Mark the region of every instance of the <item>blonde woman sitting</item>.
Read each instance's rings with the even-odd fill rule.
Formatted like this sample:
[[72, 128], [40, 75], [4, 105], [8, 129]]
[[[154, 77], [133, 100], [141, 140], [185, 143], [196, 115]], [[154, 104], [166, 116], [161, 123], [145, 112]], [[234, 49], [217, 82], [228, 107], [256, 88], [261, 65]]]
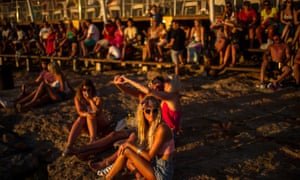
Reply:
[[165, 79], [164, 84], [164, 91], [155, 90], [143, 85], [128, 78], [124, 76], [122, 76], [122, 82], [124, 83], [128, 83], [147, 95], [151, 95], [160, 100], [161, 100], [161, 104], [162, 114], [163, 119], [169, 127], [177, 133], [180, 133], [181, 130], [180, 125], [180, 121], [182, 114], [182, 108], [180, 100], [181, 95], [179, 93], [181, 85], [179, 77], [176, 75], [170, 75]]
[[46, 80], [41, 82], [37, 89], [26, 97], [20, 101], [18, 103], [16, 106], [18, 111], [25, 111], [29, 109], [34, 106], [42, 104], [48, 102], [52, 101], [53, 102], [57, 102], [65, 99], [69, 96], [72, 91], [72, 89], [61, 70], [60, 66], [55, 62], [50, 62], [47, 67], [49, 72], [53, 75], [53, 82], [49, 82]]
[[173, 166], [173, 159], [175, 151], [175, 145], [172, 130], [164, 123], [162, 121], [160, 106], [160, 102], [156, 98], [152, 96], [146, 96], [143, 100], [138, 106], [137, 113], [136, 111], [138, 126], [138, 139], [137, 143], [133, 143], [127, 142], [121, 145], [118, 151], [118, 157], [113, 165], [111, 169], [105, 177], [105, 179], [112, 179], [122, 170], [126, 167], [130, 170], [138, 173], [138, 179], [141, 176], [147, 179], [172, 179], [174, 169]]

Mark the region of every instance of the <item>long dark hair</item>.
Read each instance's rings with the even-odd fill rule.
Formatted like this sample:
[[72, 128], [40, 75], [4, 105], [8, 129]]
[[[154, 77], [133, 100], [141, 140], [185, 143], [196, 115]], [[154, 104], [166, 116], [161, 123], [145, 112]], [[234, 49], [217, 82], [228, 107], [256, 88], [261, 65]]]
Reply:
[[84, 86], [89, 87], [91, 88], [91, 92], [92, 96], [95, 96], [96, 95], [96, 91], [95, 87], [93, 83], [90, 79], [87, 79], [83, 80], [83, 81], [78, 88], [77, 88], [75, 97], [81, 99], [83, 98], [82, 91], [82, 90]]

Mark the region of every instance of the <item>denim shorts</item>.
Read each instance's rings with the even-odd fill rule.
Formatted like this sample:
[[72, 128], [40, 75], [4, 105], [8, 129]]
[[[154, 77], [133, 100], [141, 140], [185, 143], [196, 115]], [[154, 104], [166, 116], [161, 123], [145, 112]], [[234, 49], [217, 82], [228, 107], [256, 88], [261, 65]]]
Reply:
[[171, 160], [165, 160], [161, 159], [156, 156], [152, 161], [152, 165], [155, 172], [155, 176], [157, 180], [172, 180], [174, 170], [173, 161]]

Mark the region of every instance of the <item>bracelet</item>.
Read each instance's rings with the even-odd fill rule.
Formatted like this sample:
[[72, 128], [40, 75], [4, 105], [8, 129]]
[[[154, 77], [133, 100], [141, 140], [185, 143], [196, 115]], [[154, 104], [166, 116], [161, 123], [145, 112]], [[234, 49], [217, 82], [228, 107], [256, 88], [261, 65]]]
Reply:
[[138, 148], [136, 152], [138, 156], [142, 151], [142, 149], [140, 148]]

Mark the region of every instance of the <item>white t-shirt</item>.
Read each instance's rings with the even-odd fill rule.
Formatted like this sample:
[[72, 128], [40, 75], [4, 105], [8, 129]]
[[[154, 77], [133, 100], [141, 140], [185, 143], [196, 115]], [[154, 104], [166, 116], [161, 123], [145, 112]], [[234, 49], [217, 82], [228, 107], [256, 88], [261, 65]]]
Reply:
[[100, 36], [99, 30], [94, 24], [90, 24], [89, 28], [88, 29], [87, 36], [90, 36], [93, 40], [98, 41], [99, 40], [99, 36]]
[[41, 28], [41, 29], [39, 33], [39, 36], [43, 39], [45, 39], [43, 40], [47, 39], [50, 31], [51, 30], [50, 27], [45, 27]]

